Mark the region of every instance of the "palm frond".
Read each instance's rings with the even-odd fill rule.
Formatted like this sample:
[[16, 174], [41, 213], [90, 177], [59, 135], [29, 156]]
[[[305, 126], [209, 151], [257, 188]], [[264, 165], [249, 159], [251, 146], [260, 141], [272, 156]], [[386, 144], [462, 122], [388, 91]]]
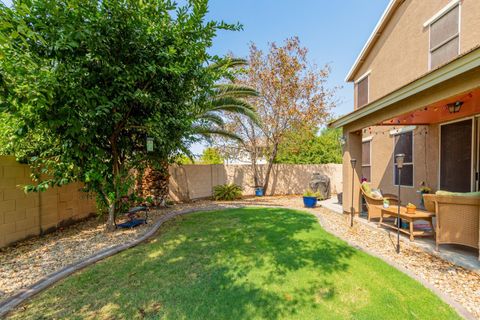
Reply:
[[194, 127], [193, 128], [193, 133], [201, 136], [208, 139], [215, 135], [224, 137], [239, 141], [243, 141], [243, 139], [237, 135], [233, 133], [220, 128], [215, 128], [203, 126], [196, 126]]
[[243, 99], [231, 97], [224, 97], [212, 100], [208, 110], [223, 111], [222, 107], [225, 106], [229, 106], [234, 105], [248, 109], [252, 111], [252, 112], [256, 112], [256, 108], [252, 105]]
[[209, 122], [215, 124], [219, 126], [224, 126], [225, 123], [222, 117], [212, 111], [213, 112], [209, 111], [202, 114], [197, 117], [197, 120]]
[[261, 125], [261, 122], [259, 118], [257, 113], [253, 110], [237, 104], [233, 104], [231, 105], [222, 105], [216, 108], [219, 108], [217, 109], [213, 109], [213, 111], [221, 111], [239, 114], [246, 116], [248, 118], [254, 123], [259, 126]]
[[213, 69], [228, 68], [240, 67], [245, 66], [248, 64], [247, 60], [240, 58], [227, 57], [217, 61], [209, 65], [209, 68]]
[[230, 97], [225, 97], [217, 99], [212, 101], [212, 104], [209, 110], [212, 111], [217, 111], [235, 113], [241, 114], [247, 117], [255, 123], [255, 124], [260, 125], [260, 120], [256, 111], [255, 107], [244, 100]]
[[195, 157], [194, 155], [186, 145], [182, 144], [180, 144], [179, 149], [192, 163], [193, 164], [195, 164]]
[[259, 93], [254, 89], [250, 87], [236, 84], [219, 84], [217, 85], [216, 86], [216, 92], [215, 94], [217, 98], [228, 97], [240, 98], [255, 97], [259, 96]]

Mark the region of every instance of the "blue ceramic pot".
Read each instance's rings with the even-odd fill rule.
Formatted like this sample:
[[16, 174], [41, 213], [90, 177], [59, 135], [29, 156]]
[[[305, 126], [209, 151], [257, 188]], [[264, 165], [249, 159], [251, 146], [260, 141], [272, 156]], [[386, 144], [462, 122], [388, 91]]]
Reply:
[[314, 208], [316, 206], [317, 202], [317, 198], [315, 197], [308, 197], [304, 196], [303, 198], [304, 206], [307, 208]]
[[255, 194], [257, 197], [261, 197], [264, 196], [264, 191], [263, 187], [259, 187], [255, 188]]

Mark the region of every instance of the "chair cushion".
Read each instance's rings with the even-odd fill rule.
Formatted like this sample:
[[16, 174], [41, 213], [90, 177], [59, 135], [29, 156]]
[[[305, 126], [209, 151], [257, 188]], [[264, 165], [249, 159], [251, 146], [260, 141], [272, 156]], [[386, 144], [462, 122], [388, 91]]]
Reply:
[[453, 196], [472, 197], [480, 197], [480, 192], [464, 192], [466, 193], [458, 192], [453, 192], [438, 190], [435, 194], [435, 195], [444, 196]]
[[372, 189], [370, 194], [372, 198], [379, 199], [379, 200], [383, 199], [383, 196], [380, 189]]
[[372, 190], [370, 184], [366, 182], [363, 182], [361, 186], [366, 195], [371, 196]]

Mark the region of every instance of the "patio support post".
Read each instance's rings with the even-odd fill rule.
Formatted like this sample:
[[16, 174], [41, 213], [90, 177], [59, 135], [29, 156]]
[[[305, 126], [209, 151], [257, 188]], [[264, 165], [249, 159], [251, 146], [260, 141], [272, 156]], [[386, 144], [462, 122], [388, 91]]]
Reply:
[[360, 210], [360, 189], [359, 191], [360, 183], [360, 170], [352, 170], [352, 165], [351, 160], [356, 159], [358, 164], [362, 158], [362, 136], [359, 131], [349, 132], [347, 127], [343, 128], [345, 142], [343, 150], [343, 164], [342, 168], [343, 178], [343, 212], [347, 214], [357, 214]]
[[398, 154], [394, 156], [396, 157], [395, 158], [398, 170], [398, 195], [397, 216], [397, 245], [396, 250], [397, 254], [400, 253], [400, 230], [401, 226], [400, 215], [401, 199], [400, 195], [401, 189], [401, 173], [403, 166], [405, 155], [406, 154]]
[[355, 181], [354, 177], [355, 173], [355, 169], [357, 161], [355, 158], [353, 158], [349, 161], [351, 162], [352, 170], [352, 196], [351, 194], [352, 200], [351, 199], [352, 206], [350, 210], [351, 218], [351, 225], [349, 226], [353, 227], [354, 213], [355, 211], [353, 207], [354, 199], [354, 191]]
[[400, 201], [401, 181], [401, 169], [402, 168], [398, 167], [398, 198], [399, 202], [397, 208], [397, 243], [396, 250], [397, 254], [400, 253], [400, 240], [399, 242], [400, 234], [401, 223], [400, 218], [400, 205], [401, 207]]

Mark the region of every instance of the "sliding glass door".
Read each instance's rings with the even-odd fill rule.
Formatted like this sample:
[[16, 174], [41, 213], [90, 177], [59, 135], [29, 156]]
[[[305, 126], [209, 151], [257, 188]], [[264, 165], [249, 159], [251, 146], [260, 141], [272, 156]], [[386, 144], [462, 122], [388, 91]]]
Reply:
[[473, 149], [474, 137], [473, 133], [474, 125], [473, 119], [468, 119], [442, 125], [440, 127], [440, 189], [455, 192], [467, 192], [472, 191], [473, 173]]

